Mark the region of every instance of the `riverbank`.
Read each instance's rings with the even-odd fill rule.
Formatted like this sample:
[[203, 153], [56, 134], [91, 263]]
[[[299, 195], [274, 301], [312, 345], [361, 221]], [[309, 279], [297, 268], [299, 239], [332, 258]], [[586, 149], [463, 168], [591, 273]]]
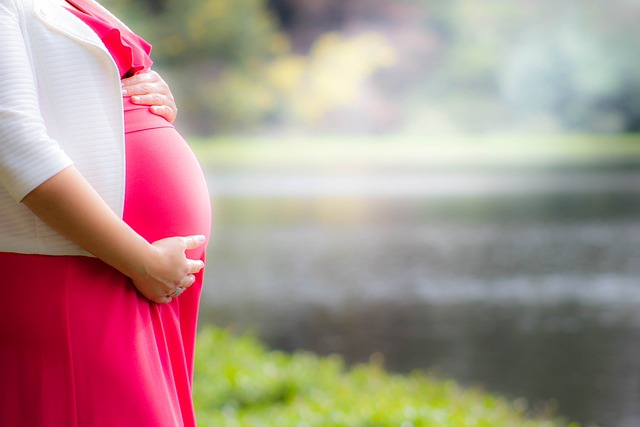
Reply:
[[290, 354], [278, 351], [268, 351], [260, 342], [248, 335], [236, 337], [224, 329], [208, 328], [199, 334], [194, 391], [199, 426], [251, 427], [266, 426], [289, 427], [371, 426], [382, 427], [481, 427], [580, 427], [575, 423], [569, 423], [553, 416], [551, 412], [552, 405], [531, 409], [523, 398], [511, 401], [479, 389], [464, 388], [453, 381], [440, 379], [433, 375], [418, 371], [405, 375], [391, 374], [385, 370], [383, 357], [374, 353], [368, 363], [348, 368], [339, 356], [320, 357], [308, 352], [299, 351]]
[[352, 139], [345, 137], [271, 140], [218, 138], [194, 140], [192, 145], [205, 170], [212, 196], [221, 197], [298, 198], [320, 197], [359, 198], [494, 197], [512, 195], [560, 193], [583, 193], [639, 192], [637, 184], [640, 175], [640, 135], [604, 136], [582, 135], [566, 135], [554, 137], [503, 136], [451, 137], [421, 141], [415, 139], [383, 137]]
[[401, 136], [367, 137], [315, 137], [281, 138], [233, 137], [189, 138], [190, 143], [204, 168], [218, 170], [235, 169], [265, 170], [299, 169], [320, 171], [352, 170], [463, 169], [563, 168], [635, 166], [640, 165], [640, 134], [627, 135], [569, 135], [541, 136], [503, 135], [481, 136], [454, 136], [421, 138]]

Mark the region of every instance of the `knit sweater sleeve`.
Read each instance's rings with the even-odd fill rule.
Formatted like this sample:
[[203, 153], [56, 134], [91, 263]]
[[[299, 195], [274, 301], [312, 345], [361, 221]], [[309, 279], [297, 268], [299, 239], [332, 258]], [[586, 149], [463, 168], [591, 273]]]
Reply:
[[16, 201], [20, 201], [32, 190], [73, 163], [57, 142], [49, 136], [42, 116], [38, 99], [38, 90], [34, 76], [32, 62], [20, 21], [19, 0], [0, 0], [0, 50], [2, 58], [0, 62], [0, 183]]

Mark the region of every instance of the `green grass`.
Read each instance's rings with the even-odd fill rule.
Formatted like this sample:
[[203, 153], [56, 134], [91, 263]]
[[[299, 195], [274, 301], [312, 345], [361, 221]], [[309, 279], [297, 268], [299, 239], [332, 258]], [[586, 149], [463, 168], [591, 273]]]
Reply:
[[502, 167], [515, 168], [522, 167], [577, 166], [633, 164], [640, 164], [640, 134], [614, 136], [600, 135], [568, 135], [534, 136], [501, 135], [483, 136], [455, 136], [422, 138], [397, 136], [375, 137], [306, 137], [281, 139], [269, 138], [188, 138], [204, 168], [246, 168], [250, 169], [291, 168], [315, 169], [410, 168]]
[[235, 337], [227, 331], [210, 328], [199, 334], [194, 392], [199, 427], [259, 427], [263, 426], [288, 427], [508, 427], [579, 427], [577, 423], [568, 423], [544, 413], [534, 417], [529, 413], [523, 400], [511, 401], [479, 389], [465, 388], [450, 380], [439, 379], [430, 374], [415, 372], [405, 376], [389, 373], [383, 368], [381, 356], [374, 355], [369, 363], [349, 368], [338, 356], [322, 357], [306, 352], [287, 353], [267, 350], [257, 339], [246, 335]]

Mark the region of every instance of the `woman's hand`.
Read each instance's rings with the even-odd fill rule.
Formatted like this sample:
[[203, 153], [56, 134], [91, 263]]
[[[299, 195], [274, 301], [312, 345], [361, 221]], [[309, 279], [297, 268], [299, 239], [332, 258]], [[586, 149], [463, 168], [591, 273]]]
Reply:
[[173, 298], [180, 294], [195, 282], [195, 274], [202, 270], [204, 263], [200, 260], [191, 260], [186, 257], [185, 251], [199, 247], [205, 242], [205, 236], [190, 236], [186, 237], [173, 237], [160, 240], [152, 243], [151, 250], [145, 259], [143, 270], [131, 277], [134, 284], [140, 293], [150, 300], [157, 303], [169, 303]]
[[157, 72], [151, 70], [122, 80], [122, 84], [123, 96], [130, 96], [132, 103], [140, 105], [149, 105], [151, 112], [164, 118], [172, 124], [177, 115], [177, 107], [173, 96], [169, 87]]
[[46, 181], [32, 191], [22, 200], [23, 204], [43, 221], [66, 237], [131, 279], [138, 290], [147, 298], [158, 303], [169, 303], [176, 294], [176, 289], [181, 288], [180, 292], [194, 283], [195, 279], [194, 275], [204, 267], [203, 261], [188, 259], [184, 251], [197, 248], [205, 243], [204, 236], [170, 237], [150, 244], [119, 217], [104, 201], [74, 166], [70, 166]]

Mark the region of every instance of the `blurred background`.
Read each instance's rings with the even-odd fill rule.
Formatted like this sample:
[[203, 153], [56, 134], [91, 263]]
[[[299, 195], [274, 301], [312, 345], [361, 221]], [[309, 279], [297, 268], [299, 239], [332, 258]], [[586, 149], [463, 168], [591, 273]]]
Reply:
[[640, 9], [637, 0], [568, 0], [560, 3], [549, 0], [221, 0], [107, 0], [137, 30], [153, 42], [156, 67], [163, 70], [181, 98], [183, 128], [197, 134], [288, 132], [375, 133], [412, 133], [536, 131], [627, 132], [640, 129], [640, 77], [637, 72], [640, 42], [638, 20]]
[[443, 376], [527, 401], [532, 408], [551, 401], [559, 413], [588, 426], [633, 427], [640, 425], [640, 204], [640, 13], [640, 0], [195, 0], [103, 0], [154, 46], [155, 67], [173, 87], [180, 109], [178, 128], [188, 137], [207, 174], [215, 213], [201, 323], [254, 331], [274, 349], [310, 349], [320, 354], [338, 353], [355, 364], [379, 352], [391, 371], [433, 370]]

